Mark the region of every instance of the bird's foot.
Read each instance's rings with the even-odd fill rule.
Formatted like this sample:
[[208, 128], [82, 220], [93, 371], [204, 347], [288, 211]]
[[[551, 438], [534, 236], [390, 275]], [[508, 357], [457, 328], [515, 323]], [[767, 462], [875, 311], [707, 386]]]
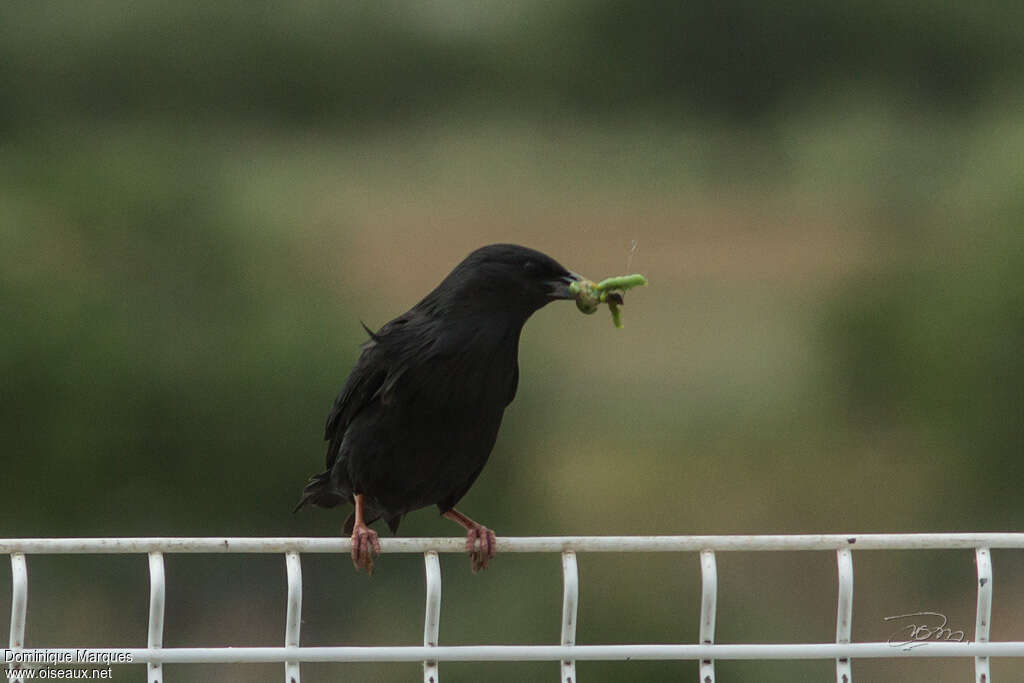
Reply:
[[468, 528], [466, 539], [466, 549], [470, 556], [473, 573], [486, 569], [490, 560], [494, 557], [497, 545], [495, 533], [483, 525], [476, 524]]
[[453, 507], [442, 513], [444, 517], [456, 522], [467, 530], [466, 541], [466, 549], [470, 556], [472, 569], [474, 573], [487, 568], [489, 562], [493, 557], [497, 549], [496, 537], [493, 531], [466, 516]]
[[380, 546], [377, 532], [362, 523], [354, 525], [352, 536], [352, 561], [357, 571], [364, 569], [372, 576], [373, 570], [373, 558], [380, 553]]

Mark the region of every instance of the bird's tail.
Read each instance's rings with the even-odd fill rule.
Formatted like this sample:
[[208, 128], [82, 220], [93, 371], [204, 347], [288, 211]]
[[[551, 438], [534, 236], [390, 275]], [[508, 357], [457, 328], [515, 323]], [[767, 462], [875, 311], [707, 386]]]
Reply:
[[330, 471], [326, 471], [310, 478], [304, 489], [301, 497], [293, 512], [297, 512], [309, 503], [321, 507], [330, 508], [349, 501], [346, 497], [331, 485], [330, 478]]

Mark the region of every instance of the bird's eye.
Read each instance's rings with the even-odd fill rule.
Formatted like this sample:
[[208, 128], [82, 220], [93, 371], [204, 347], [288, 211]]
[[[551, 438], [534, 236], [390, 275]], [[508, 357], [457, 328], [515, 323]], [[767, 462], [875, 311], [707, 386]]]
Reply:
[[529, 273], [535, 273], [539, 272], [540, 268], [536, 262], [532, 261], [526, 261], [523, 265], [524, 270]]

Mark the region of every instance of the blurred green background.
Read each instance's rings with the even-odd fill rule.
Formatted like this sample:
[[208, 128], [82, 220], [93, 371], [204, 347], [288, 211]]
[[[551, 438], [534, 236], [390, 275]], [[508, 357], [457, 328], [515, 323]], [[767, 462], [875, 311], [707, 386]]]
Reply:
[[[630, 2], [615, 0], [540, 2], [217, 3], [7, 2], [0, 6], [0, 345], [4, 457], [0, 536], [336, 535], [346, 511], [290, 511], [307, 477], [323, 465], [322, 421], [365, 336], [358, 321], [377, 327], [416, 302], [471, 249], [498, 240], [531, 245], [592, 278], [639, 270], [653, 285], [628, 297], [623, 331], [561, 303], [539, 311], [522, 335], [520, 388], [487, 469], [459, 507], [504, 535], [1010, 531], [1024, 527], [1024, 37], [1019, 2]], [[144, 556], [31, 557], [27, 643], [32, 646], [144, 646], [148, 591]], [[284, 558], [169, 556], [165, 646], [280, 645], [284, 631]], [[700, 591], [697, 555], [582, 555], [579, 643], [696, 642]], [[720, 555], [720, 642], [822, 642], [834, 639], [835, 569], [832, 553]], [[478, 577], [460, 555], [443, 557], [442, 644], [555, 643], [560, 629], [560, 577], [558, 556], [505, 555]], [[416, 644], [422, 634], [422, 560], [386, 555], [372, 579], [356, 574], [346, 557], [306, 556], [303, 645]], [[921, 610], [943, 611], [954, 628], [974, 633], [974, 566], [971, 552], [864, 553], [855, 553], [854, 639], [884, 641], [893, 630], [883, 617]], [[1024, 556], [996, 551], [992, 639], [1024, 640]], [[860, 680], [953, 681], [971, 677], [970, 661], [854, 662]], [[720, 681], [830, 680], [830, 662], [720, 662]], [[696, 663], [580, 663], [583, 681], [697, 679]], [[444, 681], [552, 679], [555, 664], [442, 664]], [[305, 665], [302, 680], [415, 681], [419, 665]], [[203, 667], [167, 666], [167, 680], [279, 681], [280, 666]], [[459, 530], [429, 509], [406, 518], [403, 535], [456, 535]], [[996, 660], [995, 680], [1024, 678], [1021, 661]], [[134, 681], [142, 667], [126, 667], [115, 678]], [[10, 591], [0, 589], [0, 615], [10, 609]]]

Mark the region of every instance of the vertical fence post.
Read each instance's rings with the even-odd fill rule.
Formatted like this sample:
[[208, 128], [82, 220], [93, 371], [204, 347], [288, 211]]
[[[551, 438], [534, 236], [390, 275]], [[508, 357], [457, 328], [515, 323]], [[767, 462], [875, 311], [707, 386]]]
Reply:
[[[701, 619], [699, 634], [701, 645], [710, 645], [714, 643], [717, 612], [717, 567], [715, 553], [711, 551], [700, 551], [702, 585]], [[701, 659], [699, 667], [699, 674], [701, 683], [714, 683], [715, 679], [714, 661], [710, 659]]]
[[[429, 551], [424, 554], [426, 581], [426, 598], [424, 628], [424, 647], [434, 647], [438, 646], [441, 596], [441, 578], [438, 555], [437, 551]], [[424, 660], [423, 665], [423, 677], [424, 683], [439, 683], [439, 669], [437, 660]]]
[[[158, 649], [162, 647], [162, 641], [165, 605], [165, 575], [163, 557], [162, 552], [150, 552], [148, 556], [149, 562], [150, 586], [150, 600], [148, 638], [147, 642], [150, 649]], [[162, 683], [162, 664], [158, 662], [152, 662], [147, 665], [147, 683]]]
[[[976, 553], [976, 559], [978, 580], [975, 643], [989, 643], [992, 595], [992, 570], [990, 552], [988, 548], [977, 548]], [[991, 683], [990, 662], [990, 657], [975, 657], [975, 669], [976, 683]]]
[[[301, 609], [302, 603], [302, 580], [300, 556], [297, 552], [289, 551], [285, 555], [288, 593], [285, 632], [285, 647], [299, 647], [300, 643]], [[300, 663], [296, 661], [285, 661], [285, 683], [300, 683]]]
[[[27, 609], [28, 585], [26, 560], [24, 553], [11, 553], [12, 573], [12, 599], [9, 646], [12, 651], [17, 651], [24, 648], [24, 637]], [[23, 674], [16, 674], [11, 675], [11, 680], [20, 682], [24, 680]], [[21, 666], [13, 662], [9, 667], [12, 672], [21, 670]]]
[[[838, 583], [838, 594], [836, 636], [836, 643], [841, 645], [851, 643], [854, 576], [853, 571], [852, 554], [849, 549], [844, 548], [837, 551]], [[836, 658], [836, 677], [837, 683], [852, 683], [852, 664], [848, 657]]]
[[[561, 646], [573, 646], [576, 642], [576, 631], [578, 611], [579, 589], [577, 557], [574, 551], [564, 551], [562, 555], [563, 593], [563, 604], [561, 642]], [[561, 665], [561, 675], [560, 680], [564, 683], [574, 683], [576, 679], [575, 660], [562, 660]]]

